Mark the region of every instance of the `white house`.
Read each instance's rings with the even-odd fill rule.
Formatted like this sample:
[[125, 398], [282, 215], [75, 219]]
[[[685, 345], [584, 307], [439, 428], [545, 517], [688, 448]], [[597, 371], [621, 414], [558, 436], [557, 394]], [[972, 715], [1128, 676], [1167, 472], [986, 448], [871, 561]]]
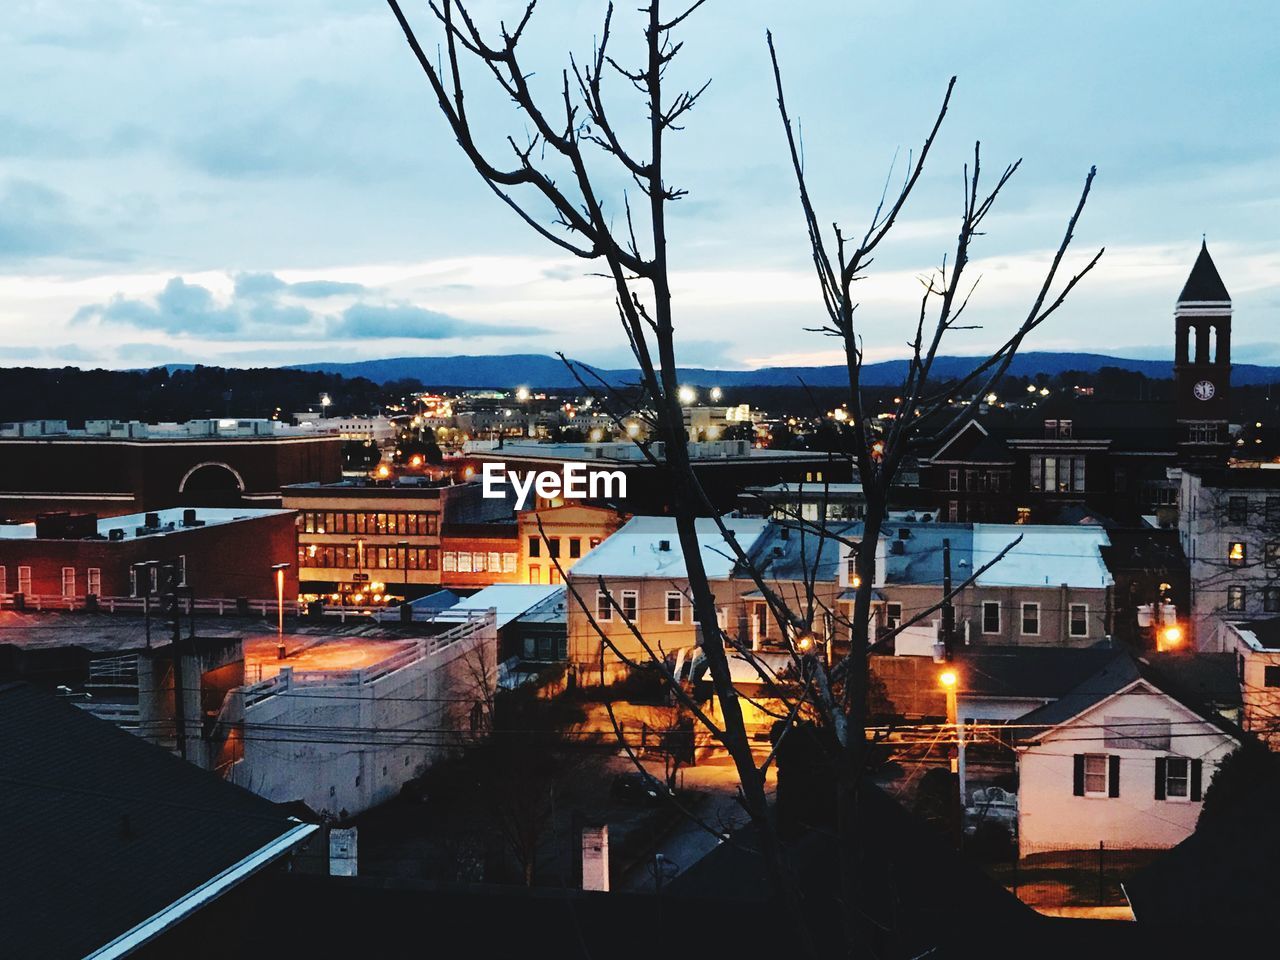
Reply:
[[1062, 698], [1020, 718], [1018, 825], [1020, 856], [1056, 849], [1096, 849], [1100, 843], [1110, 848], [1164, 849], [1178, 844], [1194, 831], [1204, 793], [1222, 758], [1239, 744], [1227, 721], [1194, 708], [1157, 686], [1143, 664], [1126, 655], [1121, 655]]

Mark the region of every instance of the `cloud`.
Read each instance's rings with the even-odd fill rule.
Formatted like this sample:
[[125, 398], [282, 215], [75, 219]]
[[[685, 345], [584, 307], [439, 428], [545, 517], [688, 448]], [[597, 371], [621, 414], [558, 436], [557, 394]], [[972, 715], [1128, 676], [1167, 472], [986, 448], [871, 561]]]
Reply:
[[91, 232], [73, 218], [67, 196], [32, 180], [10, 179], [0, 191], [0, 257], [23, 257], [61, 255], [74, 256], [83, 251], [91, 239]]
[[287, 283], [276, 275], [269, 273], [242, 273], [235, 276], [235, 296], [240, 297], [258, 297], [285, 294], [304, 299], [323, 299], [339, 296], [356, 296], [367, 292], [367, 288], [362, 284], [351, 282], [316, 280]]
[[499, 336], [526, 336], [546, 333], [543, 328], [519, 325], [480, 324], [468, 322], [446, 314], [404, 303], [388, 304], [357, 303], [346, 309], [335, 323], [330, 326], [330, 334], [334, 336], [366, 338], [448, 339], [458, 337]]
[[234, 274], [230, 296], [221, 298], [208, 286], [174, 276], [152, 297], [113, 296], [105, 302], [80, 307], [71, 318], [72, 325], [109, 325], [185, 338], [255, 341], [339, 338], [367, 340], [391, 338], [436, 340], [493, 336], [529, 336], [547, 332], [539, 327], [508, 324], [480, 324], [406, 302], [383, 302], [359, 299], [338, 312], [311, 305], [337, 297], [366, 297], [372, 291], [362, 284], [319, 279], [289, 283], [270, 272]]

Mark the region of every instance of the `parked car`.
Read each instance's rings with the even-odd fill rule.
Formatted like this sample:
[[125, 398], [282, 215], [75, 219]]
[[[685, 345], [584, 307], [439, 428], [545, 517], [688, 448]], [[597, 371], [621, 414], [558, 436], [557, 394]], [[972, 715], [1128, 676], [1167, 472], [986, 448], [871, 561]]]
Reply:
[[667, 785], [653, 775], [636, 770], [620, 774], [614, 778], [611, 787], [611, 795], [616, 799], [628, 802], [656, 803], [670, 796], [671, 792]]

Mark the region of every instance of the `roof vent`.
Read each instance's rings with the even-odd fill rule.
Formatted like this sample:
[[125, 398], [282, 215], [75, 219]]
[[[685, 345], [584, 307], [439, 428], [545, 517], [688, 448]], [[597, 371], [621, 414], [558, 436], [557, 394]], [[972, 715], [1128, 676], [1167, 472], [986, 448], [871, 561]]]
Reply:
[[784, 550], [782, 546], [778, 545], [774, 545], [772, 548], [772, 556], [776, 558], [781, 558], [784, 554]]
[[108, 533], [108, 539], [113, 542], [124, 541], [127, 532], [122, 528], [111, 528]]
[[670, 552], [671, 548], [671, 544], [669, 540], [664, 539], [658, 541], [658, 550], [661, 552]]
[[785, 541], [790, 540], [790, 527], [783, 525], [780, 530], [780, 538]]
[[899, 530], [898, 538], [901, 540], [905, 540], [911, 538], [911, 533], [910, 529], [902, 526]]
[[157, 528], [160, 524], [159, 514], [154, 512], [149, 512], [145, 514], [144, 521], [144, 526], [147, 528]]
[[900, 556], [905, 554], [905, 545], [903, 541], [899, 540], [895, 540], [890, 543], [890, 552], [891, 554]]

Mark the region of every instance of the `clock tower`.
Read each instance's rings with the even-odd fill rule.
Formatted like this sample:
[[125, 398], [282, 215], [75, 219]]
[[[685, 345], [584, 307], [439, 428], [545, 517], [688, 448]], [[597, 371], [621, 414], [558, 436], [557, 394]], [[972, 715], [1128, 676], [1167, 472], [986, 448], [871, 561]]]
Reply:
[[1207, 249], [1207, 244], [1203, 245], [1175, 306], [1176, 345], [1174, 371], [1179, 460], [1185, 466], [1224, 466], [1230, 450], [1229, 428], [1231, 312], [1230, 297]]

